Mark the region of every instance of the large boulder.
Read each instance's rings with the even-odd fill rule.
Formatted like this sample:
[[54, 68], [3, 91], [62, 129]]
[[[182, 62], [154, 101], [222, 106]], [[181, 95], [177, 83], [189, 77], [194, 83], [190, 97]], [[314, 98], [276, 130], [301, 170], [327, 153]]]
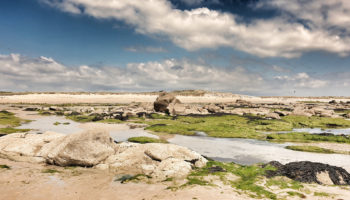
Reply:
[[299, 106], [295, 107], [292, 113], [292, 115], [299, 116], [305, 116], [310, 117], [314, 115], [314, 111], [312, 110], [310, 110], [302, 106]]
[[39, 156], [46, 158], [47, 162], [53, 164], [61, 166], [86, 166], [88, 167], [96, 165], [111, 155], [115, 153], [116, 144], [115, 144], [113, 139], [109, 135], [109, 133], [105, 131], [100, 131], [90, 130], [84, 132], [68, 135], [62, 138], [57, 139], [46, 145], [41, 149]]
[[285, 176], [291, 179], [302, 182], [309, 183], [315, 183], [329, 185], [350, 185], [350, 174], [344, 169], [339, 167], [333, 166], [327, 164], [305, 161], [297, 162], [293, 162], [283, 165], [277, 161], [273, 161], [268, 163], [278, 169], [275, 171], [268, 171], [267, 174], [268, 177], [277, 176]]
[[111, 169], [121, 172], [136, 174], [145, 174], [151, 176], [156, 179], [163, 180], [172, 177], [182, 178], [188, 174], [193, 167], [202, 167], [206, 165], [207, 160], [199, 154], [187, 148], [171, 144], [159, 144], [153, 143], [145, 144], [123, 143], [118, 145], [118, 149], [116, 154], [109, 157], [104, 164], [109, 165]]
[[170, 177], [177, 178], [182, 178], [188, 175], [193, 168], [206, 166], [207, 161], [203, 156], [185, 147], [178, 146], [173, 144], [158, 144], [154, 143], [148, 144], [124, 143], [117, 144], [112, 140], [107, 132], [92, 130], [69, 135], [48, 132], [43, 134], [13, 134], [6, 136], [0, 138], [0, 157], [7, 158], [17, 161], [39, 162], [63, 166], [76, 166], [95, 167], [98, 169], [107, 169], [114, 170], [118, 173], [133, 174], [133, 175], [142, 174], [150, 175], [156, 180], [163, 180]]
[[265, 116], [266, 118], [275, 119], [281, 119], [280, 115], [276, 113], [271, 113], [273, 112], [269, 113]]
[[157, 112], [162, 112], [169, 113], [169, 107], [168, 109], [169, 104], [180, 104], [181, 102], [173, 95], [169, 93], [163, 92], [162, 92], [156, 100], [153, 105], [154, 105], [154, 110]]
[[47, 161], [43, 157], [38, 155], [42, 147], [50, 143], [51, 142], [64, 137], [65, 135], [59, 133], [51, 132], [47, 132], [44, 134], [35, 134], [19, 133], [15, 133], [4, 136], [0, 138], [0, 157], [11, 159], [11, 160], [22, 161], [37, 163], [43, 162]]

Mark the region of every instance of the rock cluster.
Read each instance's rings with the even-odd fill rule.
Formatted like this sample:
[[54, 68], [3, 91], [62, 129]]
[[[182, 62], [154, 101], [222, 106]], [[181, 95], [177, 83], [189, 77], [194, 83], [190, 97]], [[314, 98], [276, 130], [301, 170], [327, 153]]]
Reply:
[[332, 166], [327, 164], [305, 161], [297, 162], [293, 162], [283, 165], [277, 161], [273, 161], [269, 163], [267, 163], [277, 168], [277, 171], [268, 171], [267, 175], [268, 177], [279, 176], [285, 176], [294, 180], [307, 183], [315, 183], [329, 185], [350, 185], [350, 174], [344, 169], [340, 167]]
[[143, 174], [148, 175], [160, 180], [163, 180], [170, 177], [181, 178], [187, 175], [193, 167], [202, 167], [206, 165], [207, 160], [199, 154], [184, 147], [171, 144], [144, 144], [124, 143], [116, 144], [106, 131], [88, 131], [75, 134], [67, 135], [51, 132], [47, 132], [43, 134], [31, 134], [17, 133], [4, 136], [0, 138], [0, 156], [6, 158], [18, 161], [22, 161], [40, 163], [47, 163], [62, 166], [74, 166], [95, 167], [101, 169], [107, 169], [114, 170], [118, 173], [139, 174]]

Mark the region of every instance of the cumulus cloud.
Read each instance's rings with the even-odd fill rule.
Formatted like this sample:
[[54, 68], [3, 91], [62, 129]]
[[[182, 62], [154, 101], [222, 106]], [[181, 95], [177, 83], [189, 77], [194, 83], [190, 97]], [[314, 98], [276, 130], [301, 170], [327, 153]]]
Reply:
[[31, 58], [15, 54], [9, 55], [0, 55], [0, 90], [23, 91], [82, 91], [95, 91], [99, 90], [110, 91], [146, 91], [159, 90], [192, 89], [221, 90], [243, 92], [253, 92], [257, 90], [259, 85], [262, 85], [264, 81], [260, 75], [251, 73], [240, 67], [228, 69], [224, 68], [214, 67], [194, 63], [187, 60], [182, 60], [168, 59], [161, 62], [131, 63], [124, 68], [108, 67], [95, 68], [89, 66], [69, 67], [59, 63], [48, 57]]
[[[269, 4], [260, 5], [257, 9], [265, 7], [276, 7], [286, 12], [295, 13], [295, 16], [301, 15], [302, 18], [312, 22], [311, 24], [315, 24], [319, 21], [327, 23], [333, 27], [318, 25], [312, 26], [308, 23], [304, 24], [289, 15], [285, 15], [267, 19], [256, 19], [249, 23], [238, 22], [240, 17], [230, 13], [226, 13], [205, 8], [198, 8], [190, 10], [181, 10], [174, 8], [170, 1], [164, 0], [147, 0], [141, 1], [119, 0], [106, 0], [102, 1], [90, 0], [40, 0], [63, 11], [75, 14], [82, 14], [94, 17], [100, 19], [112, 19], [121, 21], [133, 27], [136, 32], [147, 35], [153, 35], [167, 37], [175, 44], [190, 51], [205, 48], [231, 47], [248, 53], [263, 57], [285, 57], [290, 58], [299, 56], [305, 52], [317, 50], [322, 50], [342, 55], [347, 55], [350, 51], [350, 43], [349, 28], [344, 28], [348, 23], [349, 17], [347, 8], [349, 4], [346, 0], [338, 0], [330, 1], [322, 0], [320, 5], [328, 5], [327, 2], [334, 2], [327, 7], [317, 8], [318, 1], [312, 0], [308, 8], [303, 8], [302, 4], [309, 1], [292, 1], [272, 0]], [[318, 10], [328, 9], [327, 21], [318, 18]], [[201, 0], [182, 0], [190, 3], [197, 2]], [[342, 32], [334, 30], [333, 26], [342, 28]], [[334, 4], [341, 7], [331, 6]], [[340, 8], [346, 6], [343, 10]]]
[[328, 81], [326, 80], [317, 79], [310, 77], [310, 75], [304, 72], [300, 72], [302, 73], [298, 73], [292, 76], [285, 75], [283, 76], [276, 76], [275, 79], [278, 80], [283, 81], [284, 84], [292, 86], [294, 88], [322, 88], [328, 85]]

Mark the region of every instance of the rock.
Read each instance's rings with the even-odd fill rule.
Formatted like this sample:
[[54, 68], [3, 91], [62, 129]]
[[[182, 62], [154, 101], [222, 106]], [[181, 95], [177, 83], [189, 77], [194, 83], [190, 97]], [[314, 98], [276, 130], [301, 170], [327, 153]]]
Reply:
[[280, 119], [282, 118], [278, 115], [280, 114], [274, 113], [270, 113], [265, 116], [266, 118], [275, 119]]
[[160, 180], [163, 180], [169, 177], [176, 177], [178, 178], [188, 174], [192, 167], [202, 167], [206, 165], [207, 160], [199, 154], [184, 147], [171, 144], [157, 144], [155, 143], [143, 144], [123, 143], [118, 145], [117, 154], [113, 155], [106, 159], [105, 163], [110, 165], [110, 169], [114, 169], [119, 173], [140, 174], [145, 174]]
[[109, 169], [109, 165], [105, 164], [99, 164], [95, 166], [96, 169], [103, 170], [108, 170]]
[[278, 114], [280, 116], [286, 116], [290, 114], [290, 112], [286, 111], [278, 110], [273, 111]]
[[174, 116], [177, 115], [185, 114], [186, 112], [186, 106], [184, 104], [178, 103], [172, 103], [170, 104], [169, 104], [168, 108], [170, 115]]
[[43, 134], [37, 134], [15, 133], [11, 134], [1, 137], [0, 144], [0, 156], [6, 158], [18, 161], [23, 161], [36, 163], [45, 162], [45, 158], [39, 155], [38, 155], [42, 147], [47, 144], [57, 139], [64, 137], [64, 135], [59, 133], [51, 132], [47, 132]]
[[346, 118], [350, 118], [350, 113], [349, 113], [345, 115]]
[[192, 168], [192, 164], [181, 159], [175, 158], [169, 158], [162, 161], [161, 161], [157, 167], [155, 169], [152, 174], [153, 177], [160, 180], [164, 180], [167, 178], [175, 178], [173, 177], [180, 178], [184, 178], [191, 172]]
[[25, 108], [24, 111], [39, 111], [40, 109], [39, 108], [29, 107], [27, 108]]
[[277, 168], [277, 171], [268, 171], [267, 174], [268, 177], [277, 176], [285, 176], [291, 179], [302, 182], [309, 183], [314, 183], [330, 185], [350, 185], [350, 174], [344, 169], [340, 167], [332, 166], [327, 164], [305, 161], [297, 162], [293, 162], [283, 165], [276, 161], [268, 163]]
[[207, 109], [209, 113], [219, 113], [221, 110], [222, 109], [214, 104], [209, 104], [211, 105], [206, 106], [206, 110]]
[[240, 104], [242, 106], [250, 106], [253, 104], [249, 101], [241, 99], [237, 99], [236, 102], [236, 104]]
[[105, 159], [111, 155], [115, 153], [116, 144], [114, 143], [113, 139], [109, 136], [108, 132], [100, 131], [96, 131], [90, 130], [84, 132], [68, 135], [64, 137], [54, 141], [44, 146], [40, 152], [40, 156], [44, 157], [51, 164], [62, 166], [81, 166], [90, 167], [98, 164]]
[[337, 101], [336, 100], [333, 100], [329, 101], [329, 104], [337, 104]]
[[299, 106], [298, 106], [296, 107], [295, 107], [292, 113], [292, 115], [300, 116], [304, 116], [311, 117], [313, 115], [312, 111], [310, 111], [307, 109], [303, 107]]
[[60, 166], [76, 166], [93, 167], [97, 169], [115, 171], [119, 173], [134, 174], [132, 175], [143, 174], [151, 176], [156, 180], [164, 180], [171, 177], [176, 178], [183, 178], [188, 175], [193, 168], [198, 167], [202, 167], [206, 165], [207, 159], [190, 149], [172, 144], [160, 144], [154, 143], [146, 144], [124, 143], [116, 144], [109, 136], [107, 132], [91, 130], [89, 131], [68, 135], [49, 132], [42, 134], [31, 134], [15, 133], [0, 138], [0, 157], [7, 158], [17, 161], [23, 161], [52, 164]]
[[161, 92], [159, 96], [154, 103], [154, 110], [157, 112], [162, 112], [169, 113], [169, 109], [168, 108], [169, 104], [173, 104], [182, 103], [173, 95], [165, 92]]

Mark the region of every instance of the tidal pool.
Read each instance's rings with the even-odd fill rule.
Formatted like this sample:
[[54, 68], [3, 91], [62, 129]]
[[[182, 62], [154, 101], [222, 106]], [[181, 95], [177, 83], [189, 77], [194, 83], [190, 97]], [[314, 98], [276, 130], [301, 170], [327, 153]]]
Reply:
[[[60, 116], [46, 116], [26, 124], [23, 124], [17, 128], [24, 129], [33, 129], [33, 131], [31, 132], [43, 133], [47, 131], [52, 131], [65, 134], [69, 134], [74, 133], [81, 132], [83, 129], [79, 127], [80, 123], [78, 123]], [[54, 124], [57, 122], [61, 123], [57, 125]]]
[[215, 160], [229, 162], [234, 162], [239, 164], [248, 165], [261, 162], [265, 163], [271, 161], [278, 161], [282, 163], [286, 163], [296, 161], [308, 161], [325, 163], [346, 168], [344, 169], [350, 170], [350, 155], [334, 154], [326, 154], [302, 152], [285, 149], [285, 146], [292, 144], [288, 143], [280, 144], [249, 139], [227, 138], [217, 138], [207, 137], [189, 136], [178, 135], [168, 140], [171, 143], [187, 147], [199, 153]]
[[292, 133], [293, 132], [306, 132], [312, 134], [329, 133], [331, 133], [335, 135], [339, 135], [343, 134], [346, 135], [350, 135], [350, 128], [344, 129], [329, 129], [313, 128], [300, 128], [298, 129], [293, 129]]
[[[345, 169], [350, 171], [350, 155], [332, 154], [326, 154], [302, 152], [285, 149], [285, 146], [294, 144], [288, 143], [281, 144], [249, 139], [227, 138], [217, 138], [207, 137], [204, 132], [197, 132], [195, 136], [174, 135], [174, 137], [168, 140], [171, 143], [187, 147], [201, 154], [218, 161], [233, 162], [246, 165], [263, 162], [264, 163], [275, 160], [284, 163], [295, 161], [309, 161], [325, 163], [345, 168]], [[59, 116], [47, 116], [19, 127], [19, 128], [30, 129], [35, 129], [34, 132], [41, 133], [48, 131], [54, 131], [60, 133], [69, 134], [83, 131], [81, 124]], [[126, 128], [121, 130], [113, 130], [109, 131], [112, 138], [117, 141], [127, 141], [127, 138], [143, 136], [158, 138], [159, 137], [149, 133], [143, 129], [130, 129]], [[125, 126], [127, 125], [113, 124], [104, 124], [110, 128], [110, 126]], [[54, 125], [55, 121], [62, 124]], [[297, 129], [301, 132], [305, 132], [305, 130]], [[103, 124], [98, 125], [103, 129]], [[68, 123], [70, 124], [65, 125], [62, 123]]]
[[[51, 131], [59, 133], [68, 134], [77, 133], [82, 131], [87, 130], [91, 127], [84, 128], [81, 123], [76, 122], [65, 118], [60, 116], [46, 116], [26, 124], [23, 124], [17, 128], [26, 129], [32, 129], [31, 133], [32, 132], [37, 133], [43, 133], [47, 131]], [[129, 129], [127, 125], [113, 124], [108, 124], [98, 123], [98, 126], [94, 127], [93, 125], [92, 128], [96, 128], [110, 130], [109, 132], [111, 136], [114, 140], [119, 142], [122, 141], [127, 141], [128, 138], [133, 137], [137, 137], [144, 136], [148, 137], [159, 138], [158, 136], [151, 134], [140, 128], [136, 129]], [[113, 130], [113, 126], [115, 126], [115, 129], [120, 129], [120, 126], [124, 126], [127, 128], [122, 128], [122, 130]], [[56, 121], [60, 124], [55, 125]]]

